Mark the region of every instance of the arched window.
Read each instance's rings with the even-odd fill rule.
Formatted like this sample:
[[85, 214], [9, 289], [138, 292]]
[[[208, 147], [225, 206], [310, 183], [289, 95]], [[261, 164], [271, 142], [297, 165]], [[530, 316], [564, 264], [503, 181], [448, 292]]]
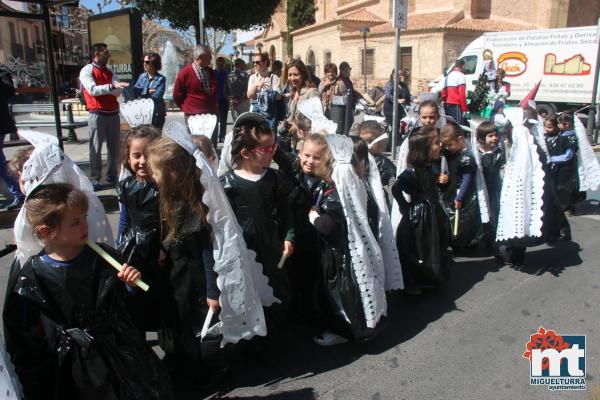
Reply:
[[312, 67], [314, 73], [315, 71], [316, 73], [316, 58], [314, 52], [311, 50], [310, 49], [307, 55], [307, 65]]
[[273, 45], [271, 45], [269, 51], [269, 56], [271, 61], [275, 61], [276, 59], [276, 53], [275, 46]]

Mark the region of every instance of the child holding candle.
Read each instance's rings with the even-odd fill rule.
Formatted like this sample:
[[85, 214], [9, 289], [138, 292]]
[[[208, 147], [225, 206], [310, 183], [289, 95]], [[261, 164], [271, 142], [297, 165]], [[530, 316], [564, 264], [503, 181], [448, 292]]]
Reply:
[[[8, 350], [23, 386], [24, 394], [28, 399], [105, 398], [123, 399], [136, 398], [159, 399], [172, 398], [169, 381], [155, 353], [146, 345], [143, 335], [137, 330], [124, 306], [125, 296], [140, 278], [140, 272], [125, 263], [117, 274], [111, 266], [88, 246], [88, 226], [86, 218], [88, 199], [84, 193], [65, 183], [54, 183], [39, 186], [28, 195], [25, 205], [28, 221], [37, 237], [45, 244], [43, 250], [25, 262], [22, 269], [12, 268], [3, 315]], [[114, 257], [118, 257], [116, 251], [104, 247]]]

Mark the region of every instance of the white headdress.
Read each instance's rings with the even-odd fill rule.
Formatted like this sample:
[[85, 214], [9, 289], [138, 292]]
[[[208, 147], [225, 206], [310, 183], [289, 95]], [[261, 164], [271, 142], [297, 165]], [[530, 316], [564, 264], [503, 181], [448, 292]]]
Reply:
[[[217, 116], [213, 114], [200, 114], [188, 117], [188, 126], [192, 135], [205, 136], [210, 140], [212, 139], [212, 135], [217, 124]], [[219, 168], [219, 159], [216, 150], [213, 145], [213, 153], [215, 156], [215, 162], [211, 164], [215, 171]]]
[[[34, 145], [35, 149], [23, 167], [22, 178], [24, 182], [27, 195], [40, 185], [54, 183], [69, 183], [86, 194], [89, 206], [87, 215], [89, 239], [95, 242], [101, 242], [114, 246], [112, 231], [108, 222], [104, 208], [97, 196], [89, 179], [81, 169], [66, 155], [60, 149], [51, 135], [33, 131], [19, 131], [19, 135], [27, 139]], [[40, 252], [44, 244], [38, 239], [27, 219], [26, 208], [22, 207], [15, 221], [14, 230], [17, 246], [17, 256], [21, 265], [31, 256]]]
[[379, 231], [377, 235], [377, 239], [381, 252], [385, 269], [385, 290], [387, 291], [400, 289], [404, 288], [402, 271], [394, 233], [389, 214], [379, 171], [374, 157], [369, 153], [369, 183], [377, 204], [379, 212], [379, 218], [378, 225]]
[[139, 99], [120, 104], [120, 111], [127, 122], [132, 128], [142, 125], [151, 124], [154, 111], [154, 101], [149, 98]]
[[478, 124], [471, 122], [472, 129], [461, 125], [461, 129], [470, 131], [470, 139], [468, 143], [471, 152], [475, 160], [477, 168], [475, 178], [476, 188], [481, 220], [482, 223], [487, 223], [490, 221], [489, 210], [489, 196], [483, 173], [481, 161], [478, 148], [476, 129]]
[[313, 97], [303, 101], [298, 104], [298, 110], [309, 119], [311, 120], [311, 133], [319, 133], [323, 131], [333, 135], [337, 129], [337, 124], [326, 118], [323, 112], [323, 106], [319, 97]]
[[575, 130], [578, 142], [578, 160], [579, 190], [581, 191], [596, 190], [600, 185], [600, 166], [592, 148], [589, 143], [585, 128], [580, 120], [576, 115], [574, 117]]
[[544, 172], [537, 151], [537, 147], [529, 130], [523, 125], [525, 121], [524, 110], [519, 107], [507, 109], [506, 115], [513, 128], [512, 135], [512, 145], [511, 152], [506, 164], [501, 195], [496, 240], [501, 241], [516, 238], [522, 238], [528, 236], [541, 237], [544, 178]]
[[359, 285], [367, 327], [374, 328], [381, 317], [387, 313], [387, 307], [385, 292], [385, 269], [380, 248], [368, 224], [367, 205], [367, 195], [366, 190], [350, 163], [353, 152], [353, 142], [348, 136], [338, 135], [327, 135], [326, 139], [335, 161], [332, 176], [343, 207], [348, 229], [348, 239], [353, 270]]
[[213, 241], [215, 265], [213, 270], [218, 274], [217, 285], [221, 291], [219, 302], [221, 306], [220, 319], [220, 332], [224, 335], [221, 343], [222, 347], [227, 343], [236, 343], [241, 339], [249, 339], [255, 335], [266, 336], [266, 328], [263, 307], [279, 301], [275, 298], [266, 278], [262, 273], [262, 265], [255, 261], [256, 254], [246, 246], [241, 229], [220, 183], [204, 154], [197, 149], [184, 125], [172, 120], [165, 129], [165, 134], [196, 158], [196, 166], [202, 170], [201, 182], [205, 190], [202, 201], [209, 208], [207, 218], [213, 230], [215, 240]]

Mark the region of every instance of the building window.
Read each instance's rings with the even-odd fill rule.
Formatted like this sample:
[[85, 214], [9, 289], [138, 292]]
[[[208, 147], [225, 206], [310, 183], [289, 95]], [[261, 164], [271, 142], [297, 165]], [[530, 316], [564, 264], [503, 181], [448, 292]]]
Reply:
[[324, 65], [331, 63], [332, 54], [331, 51], [328, 51], [324, 53]]
[[17, 41], [15, 27], [14, 23], [10, 22], [9, 23], [9, 27], [10, 37], [11, 43], [17, 43]]
[[374, 75], [374, 63], [375, 59], [374, 55], [375, 51], [374, 49], [366, 49], [366, 69], [364, 64], [365, 60], [364, 54], [365, 50], [363, 49], [360, 54], [361, 56], [361, 74], [364, 75]]
[[23, 45], [27, 47], [30, 47], [29, 36], [28, 30], [24, 28], [22, 29], [23, 39]]

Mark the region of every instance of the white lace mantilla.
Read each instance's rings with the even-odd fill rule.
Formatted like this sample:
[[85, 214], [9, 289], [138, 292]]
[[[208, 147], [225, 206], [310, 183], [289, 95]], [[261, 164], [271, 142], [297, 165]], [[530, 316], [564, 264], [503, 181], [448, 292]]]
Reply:
[[575, 116], [575, 127], [578, 143], [578, 165], [579, 183], [580, 185], [579, 190], [584, 192], [590, 190], [596, 190], [600, 185], [600, 165], [588, 140], [585, 128], [579, 118]]
[[[35, 147], [34, 151], [24, 165], [22, 174], [27, 195], [40, 185], [54, 183], [70, 183], [77, 189], [81, 190], [87, 197], [89, 206], [87, 214], [88, 230], [88, 236], [91, 241], [105, 243], [114, 247], [114, 241], [112, 231], [106, 216], [105, 209], [97, 196], [89, 179], [81, 169], [66, 155], [60, 149], [46, 134], [33, 131], [30, 131], [24, 135]], [[37, 237], [27, 219], [26, 208], [22, 207], [15, 221], [14, 231], [17, 248], [16, 256], [22, 266], [28, 258], [40, 252], [44, 245]]]
[[379, 209], [379, 219], [378, 223], [379, 231], [377, 236], [377, 240], [382, 254], [385, 271], [385, 290], [387, 291], [400, 289], [404, 288], [402, 271], [393, 229], [388, 211], [383, 188], [380, 176], [375, 159], [372, 155], [369, 154], [370, 169], [369, 182]]
[[489, 214], [489, 196], [483, 173], [481, 162], [479, 154], [476, 131], [476, 126], [471, 129], [469, 144], [470, 150], [476, 162], [477, 168], [475, 178], [476, 188], [481, 220], [482, 223], [487, 223], [490, 221]]
[[535, 237], [541, 237], [544, 182], [544, 172], [537, 151], [537, 147], [532, 136], [527, 128], [521, 124], [513, 128], [512, 138], [513, 142], [512, 150], [506, 165], [502, 188], [496, 240], [499, 241], [530, 236]]

